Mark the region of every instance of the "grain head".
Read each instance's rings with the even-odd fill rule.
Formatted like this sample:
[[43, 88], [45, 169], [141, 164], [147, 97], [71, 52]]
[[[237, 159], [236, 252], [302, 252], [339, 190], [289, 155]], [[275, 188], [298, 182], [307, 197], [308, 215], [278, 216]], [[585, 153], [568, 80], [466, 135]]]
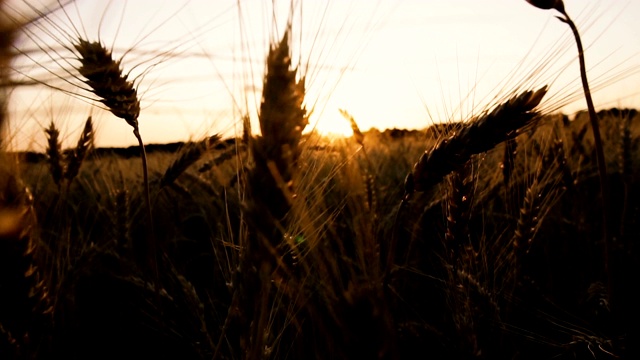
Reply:
[[73, 45], [78, 52], [81, 65], [77, 70], [87, 79], [86, 83], [105, 106], [116, 116], [123, 119], [136, 130], [138, 127], [138, 118], [140, 111], [140, 103], [137, 96], [137, 91], [134, 86], [133, 82], [127, 79], [127, 75], [123, 74], [120, 66], [120, 62], [113, 59], [111, 52], [104, 47], [100, 42], [90, 42], [83, 39], [79, 39], [77, 44]]

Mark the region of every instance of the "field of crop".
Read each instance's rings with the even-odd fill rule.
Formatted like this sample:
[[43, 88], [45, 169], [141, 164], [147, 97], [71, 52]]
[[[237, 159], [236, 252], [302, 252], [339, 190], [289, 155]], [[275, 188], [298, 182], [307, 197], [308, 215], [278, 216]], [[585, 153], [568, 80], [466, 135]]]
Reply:
[[[96, 130], [90, 115], [74, 147], [63, 148], [61, 139], [68, 136], [52, 121], [44, 131], [47, 142], [45, 153], [0, 151], [0, 359], [463, 359], [636, 359], [640, 354], [638, 297], [640, 264], [636, 241], [640, 234], [640, 116], [635, 109], [610, 109], [597, 112], [603, 145], [599, 150], [587, 110], [570, 117], [538, 110], [547, 93], [546, 87], [515, 91], [501, 102], [465, 122], [436, 125], [421, 131], [394, 130], [361, 132], [354, 117], [343, 111], [355, 134], [349, 138], [326, 138], [314, 132], [302, 133], [308, 123], [304, 83], [292, 67], [287, 31], [282, 41], [273, 43], [268, 56], [257, 135], [246, 121], [244, 137], [226, 139], [216, 135], [180, 144], [112, 149], [94, 147]], [[142, 145], [137, 116], [142, 112], [134, 85], [122, 73], [122, 67], [101, 44], [80, 39], [73, 45], [81, 65], [74, 69], [103, 107], [130, 125]], [[3, 103], [9, 89], [12, 26], [0, 27]]]

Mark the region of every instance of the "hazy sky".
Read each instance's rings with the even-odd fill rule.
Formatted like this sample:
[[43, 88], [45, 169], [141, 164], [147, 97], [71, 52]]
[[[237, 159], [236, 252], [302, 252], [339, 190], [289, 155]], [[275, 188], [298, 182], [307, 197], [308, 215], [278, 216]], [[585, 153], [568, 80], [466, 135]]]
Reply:
[[[292, 12], [293, 60], [307, 84], [306, 108], [314, 110], [310, 122], [322, 132], [347, 133], [349, 126], [337, 109], [346, 109], [363, 128], [424, 128], [432, 122], [467, 119], [516, 91], [549, 84], [552, 90], [542, 107], [547, 111], [561, 110], [569, 114], [585, 107], [581, 94], [575, 45], [569, 27], [557, 20], [553, 11], [536, 9], [524, 0], [298, 0], [291, 11], [290, 1], [242, 0], [200, 0], [196, 1], [120, 0], [108, 1], [78, 0], [34, 24], [16, 46], [30, 55], [17, 59], [14, 66], [27, 76], [65, 90], [66, 94], [40, 86], [21, 87], [14, 92], [9, 109], [13, 119], [10, 131], [17, 146], [43, 149], [45, 140], [42, 129], [53, 119], [72, 145], [89, 113], [96, 119], [99, 146], [122, 146], [136, 143], [126, 122], [94, 106], [89, 93], [80, 89], [73, 66], [80, 65], [64, 48], [79, 34], [91, 41], [101, 39], [122, 62], [122, 67], [136, 82], [143, 106], [139, 121], [145, 142], [181, 141], [221, 132], [229, 136], [242, 131], [238, 119], [248, 112], [256, 122], [268, 43], [280, 37]], [[582, 34], [596, 107], [640, 107], [640, 0], [565, 0], [566, 7]], [[33, 12], [22, 1], [13, 0], [9, 14]], [[26, 2], [41, 11], [49, 2]]]

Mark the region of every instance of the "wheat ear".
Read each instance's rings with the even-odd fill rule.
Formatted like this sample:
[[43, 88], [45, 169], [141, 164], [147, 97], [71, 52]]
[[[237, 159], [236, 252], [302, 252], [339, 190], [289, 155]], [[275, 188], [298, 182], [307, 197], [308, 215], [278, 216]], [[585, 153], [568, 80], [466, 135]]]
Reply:
[[[248, 139], [254, 164], [248, 173], [248, 210], [252, 228], [244, 243], [239, 271], [243, 273], [240, 287], [236, 296], [243, 320], [239, 325], [247, 330], [241, 337], [241, 342], [245, 342], [249, 358], [260, 358], [265, 344], [265, 324], [267, 324], [269, 294], [271, 273], [280, 259], [277, 248], [282, 241], [285, 216], [290, 211], [295, 192], [294, 176], [301, 151], [299, 145], [303, 130], [308, 122], [306, 110], [303, 105], [305, 88], [304, 79], [297, 80], [297, 69], [291, 69], [291, 56], [289, 44], [290, 28], [288, 28], [279, 43], [272, 45], [268, 53], [259, 118], [261, 135]], [[245, 133], [249, 129], [245, 121]]]
[[241, 142], [237, 142], [223, 151], [213, 159], [206, 162], [199, 167], [198, 172], [203, 173], [210, 170], [215, 167], [219, 166], [225, 162], [239, 155], [239, 153], [246, 150], [246, 146]]
[[506, 189], [508, 189], [515, 164], [515, 159], [517, 152], [517, 143], [516, 139], [508, 139], [505, 144], [503, 159], [501, 166], [502, 167], [503, 179]]
[[68, 154], [66, 170], [64, 176], [68, 181], [67, 186], [69, 186], [73, 180], [78, 174], [81, 166], [86, 156], [93, 147], [94, 135], [95, 135], [91, 116], [89, 116], [86, 122], [77, 144], [75, 148]]
[[130, 229], [131, 217], [129, 193], [126, 188], [122, 188], [115, 191], [113, 195], [114, 197], [112, 204], [113, 208], [111, 218], [113, 228], [116, 241], [116, 247], [119, 254], [124, 254], [130, 250]]
[[460, 255], [460, 250], [464, 247], [470, 244], [469, 223], [473, 198], [473, 191], [474, 181], [472, 172], [473, 168], [473, 160], [470, 160], [458, 171], [451, 174], [448, 180], [448, 193], [446, 199], [446, 212], [447, 216], [445, 238], [447, 244], [449, 259], [453, 268], [454, 275], [458, 268], [457, 266]]
[[469, 160], [472, 155], [487, 151], [504, 141], [511, 139], [534, 124], [539, 117], [539, 113], [534, 110], [547, 92], [547, 86], [534, 91], [527, 91], [512, 98], [499, 106], [489, 113], [463, 125], [461, 129], [453, 135], [441, 141], [431, 150], [424, 153], [416, 164], [408, 179], [405, 191], [409, 194], [414, 191], [423, 191], [438, 183], [448, 174], [461, 168]]
[[89, 42], [79, 38], [79, 43], [73, 45], [80, 55], [81, 67], [77, 70], [87, 79], [85, 83], [90, 86], [94, 94], [99, 97], [101, 102], [116, 116], [123, 119], [135, 129], [138, 129], [138, 118], [140, 111], [140, 105], [133, 82], [129, 81], [120, 68], [120, 62], [113, 59], [111, 52], [104, 47], [100, 42]]
[[353, 136], [357, 143], [364, 147], [364, 135], [361, 131], [355, 119], [350, 113], [343, 109], [339, 109], [340, 114], [347, 120], [348, 120], [351, 126], [353, 134]]
[[570, 153], [578, 157], [582, 157], [581, 163], [590, 161], [592, 155], [585, 147], [584, 142], [585, 144], [584, 138], [588, 130], [588, 126], [583, 126], [577, 133], [571, 130], [571, 134], [572, 144]]
[[48, 129], [44, 129], [47, 136], [47, 146], [46, 151], [47, 157], [47, 161], [49, 165], [50, 173], [56, 185], [60, 186], [63, 176], [62, 152], [61, 148], [61, 144], [59, 138], [59, 132], [52, 120]]
[[250, 178], [249, 182], [254, 200], [260, 205], [266, 206], [273, 217], [280, 221], [289, 210], [291, 197], [294, 192], [292, 180], [301, 151], [299, 145], [302, 133], [308, 122], [306, 110], [303, 105], [305, 89], [304, 78], [296, 81], [297, 69], [291, 69], [291, 61], [289, 43], [289, 31], [286, 31], [282, 39], [276, 46], [272, 46], [267, 57], [267, 72], [265, 76], [262, 99], [259, 118], [261, 135], [252, 139], [251, 144], [252, 155], [255, 161], [255, 167], [250, 173]]
[[540, 203], [542, 199], [540, 192], [540, 186], [537, 176], [529, 186], [526, 191], [522, 205], [520, 209], [520, 214], [511, 242], [515, 256], [516, 261], [520, 261], [529, 251], [532, 240], [538, 227], [540, 211]]
[[618, 157], [619, 168], [625, 182], [629, 182], [632, 175], [633, 166], [632, 165], [632, 138], [631, 129], [632, 121], [636, 115], [636, 111], [634, 110], [622, 117], [619, 127], [620, 127], [620, 145]]
[[560, 134], [560, 130], [556, 127], [556, 137], [553, 143], [553, 149], [555, 154], [555, 158], [558, 166], [562, 174], [562, 178], [563, 186], [568, 189], [573, 189], [575, 181], [570, 167], [567, 161], [566, 153], [564, 149], [564, 141]]
[[546, 86], [535, 91], [529, 90], [514, 97], [500, 105], [492, 111], [469, 122], [461, 125], [461, 129], [449, 137], [438, 142], [432, 150], [425, 152], [414, 166], [413, 171], [406, 176], [405, 183], [405, 194], [396, 213], [393, 235], [388, 247], [384, 280], [385, 287], [388, 282], [395, 256], [397, 241], [395, 234], [399, 215], [405, 207], [412, 194], [416, 191], [424, 191], [441, 182], [444, 177], [450, 173], [461, 169], [472, 155], [487, 151], [504, 141], [514, 138], [519, 134], [534, 125], [540, 117], [535, 109], [547, 92]]
[[150, 252], [149, 260], [151, 269], [155, 274], [156, 284], [159, 279], [155, 238], [153, 232], [153, 225], [146, 152], [142, 138], [139, 131], [138, 118], [140, 111], [140, 104], [134, 83], [128, 80], [128, 76], [122, 73], [120, 62], [113, 59], [111, 52], [104, 47], [100, 42], [90, 42], [79, 38], [78, 44], [73, 44], [79, 55], [78, 60], [82, 63], [78, 69], [79, 73], [87, 79], [85, 82], [104, 105], [117, 117], [124, 119], [133, 129], [134, 135], [138, 141], [141, 152], [148, 222], [147, 244]]
[[185, 171], [193, 164], [199, 160], [212, 145], [219, 141], [220, 137], [215, 135], [204, 141], [192, 143], [186, 146], [184, 150], [180, 154], [170, 165], [165, 172], [160, 181], [160, 189], [171, 184]]

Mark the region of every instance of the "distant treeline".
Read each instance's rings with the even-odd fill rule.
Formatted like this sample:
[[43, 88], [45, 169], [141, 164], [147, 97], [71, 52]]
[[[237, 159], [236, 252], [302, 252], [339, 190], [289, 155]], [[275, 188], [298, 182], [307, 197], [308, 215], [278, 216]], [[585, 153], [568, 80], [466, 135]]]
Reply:
[[[395, 139], [401, 139], [406, 137], [426, 134], [434, 137], [454, 131], [457, 127], [457, 123], [442, 123], [434, 124], [423, 130], [411, 130], [394, 128], [383, 131], [374, 128], [364, 133], [376, 133], [386, 138]], [[137, 145], [126, 147], [109, 147], [95, 148], [88, 154], [88, 158], [98, 158], [108, 156], [116, 156], [124, 158], [132, 158], [140, 156], [140, 151]], [[145, 146], [146, 152], [151, 153], [162, 152], [173, 153], [178, 151], [187, 144], [184, 142], [174, 142], [163, 144], [149, 144]], [[634, 109], [624, 109], [613, 108], [605, 110], [598, 111], [599, 118], [612, 117], [619, 117], [630, 118], [634, 117], [638, 114], [638, 110]], [[28, 163], [36, 163], [46, 160], [46, 154], [38, 152], [27, 151], [16, 153], [21, 160]], [[241, 139], [230, 138], [221, 141], [215, 144], [213, 148], [223, 149]], [[584, 111], [577, 112], [573, 119], [578, 120], [584, 117], [588, 117], [588, 113]], [[571, 121], [568, 116], [563, 114], [562, 119], [565, 124]], [[72, 151], [72, 149], [63, 150], [64, 153]]]
[[[124, 158], [134, 158], [140, 156], [140, 151], [137, 145], [126, 147], [102, 147], [92, 149], [87, 156], [87, 158], [100, 158], [108, 156], [116, 156]], [[160, 152], [175, 153], [189, 143], [181, 142], [171, 142], [173, 143], [159, 144], [148, 144], [144, 146], [147, 153], [155, 153]], [[17, 154], [22, 161], [29, 163], [37, 163], [46, 160], [46, 155], [43, 153], [31, 151], [17, 152]], [[229, 138], [213, 144], [213, 148], [222, 149], [235, 143], [237, 139]], [[74, 149], [66, 149], [62, 151], [65, 155]]]

